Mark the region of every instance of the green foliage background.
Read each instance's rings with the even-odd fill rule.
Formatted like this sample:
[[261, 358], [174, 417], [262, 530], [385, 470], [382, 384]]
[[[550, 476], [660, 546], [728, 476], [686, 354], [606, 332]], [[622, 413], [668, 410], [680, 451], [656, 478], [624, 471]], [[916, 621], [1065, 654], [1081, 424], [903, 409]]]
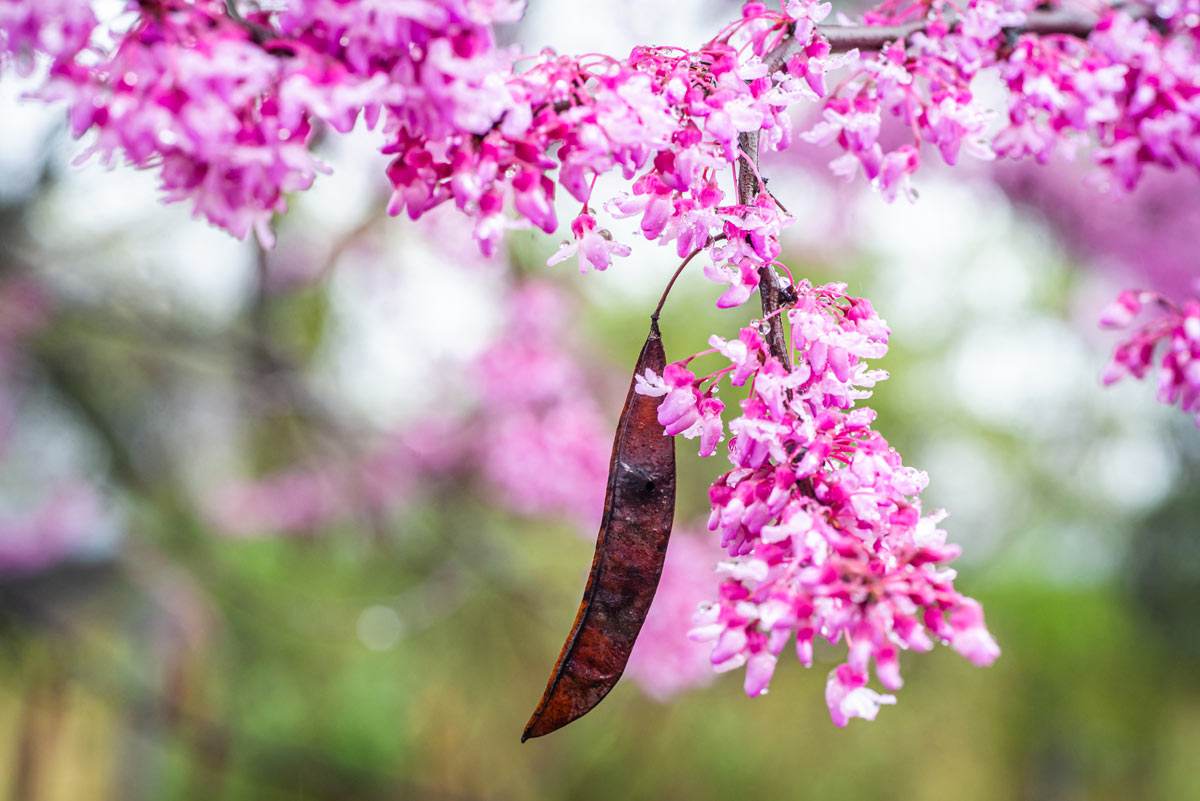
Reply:
[[[48, 402], [92, 433], [103, 473], [123, 500], [127, 529], [119, 553], [4, 583], [0, 647], [0, 786], [31, 799], [571, 799], [895, 798], [914, 799], [1200, 799], [1200, 539], [1194, 429], [1169, 414], [1180, 467], [1169, 493], [1151, 508], [1134, 511], [1104, 502], [1075, 479], [1111, 418], [1080, 408], [1078, 425], [1046, 435], [1009, 430], [972, 416], [935, 377], [945, 373], [952, 349], [978, 321], [969, 304], [948, 307], [940, 338], [898, 330], [884, 366], [894, 374], [873, 399], [882, 430], [911, 463], [950, 433], [1007, 478], [1010, 503], [987, 510], [989, 535], [981, 540], [948, 519], [952, 539], [967, 544], [958, 586], [983, 602], [1003, 655], [991, 669], [976, 669], [947, 649], [902, 657], [906, 686], [876, 722], [833, 728], [823, 704], [824, 681], [838, 654], [825, 647], [812, 671], [784, 659], [767, 697], [746, 699], [736, 673], [666, 705], [649, 701], [627, 681], [588, 717], [549, 737], [520, 745], [519, 736], [575, 610], [592, 547], [560, 524], [504, 514], [466, 484], [446, 486], [371, 529], [351, 523], [301, 539], [231, 540], [212, 530], [194, 506], [152, 420], [165, 388], [236, 373], [239, 355], [206, 360], [197, 378], [189, 343], [213, 341], [211, 332], [185, 327], [182, 345], [144, 325], [113, 327], [111, 305], [83, 303], [56, 317], [37, 344]], [[263, 297], [249, 320], [303, 366], [330, 334], [328, 287], [320, 285]], [[585, 280], [594, 299], [579, 319], [595, 349], [619, 366], [636, 354], [653, 291], [603, 292], [604, 276], [562, 279], [575, 289]], [[669, 354], [692, 352], [714, 331], [736, 332], [741, 312], [712, 310], [711, 289], [698, 274], [685, 276], [664, 317]], [[885, 260], [864, 251], [850, 263], [819, 263], [791, 254], [793, 270], [816, 280], [848, 280], [888, 317], [894, 275]], [[1035, 255], [1038, 274], [1023, 315], [1061, 320], [1080, 277], [1055, 253]], [[304, 422], [285, 414], [261, 419], [254, 430], [255, 460], [262, 471], [290, 463]], [[679, 522], [701, 521], [716, 463], [682, 459]], [[394, 649], [372, 652], [357, 638], [356, 622], [371, 605], [392, 608], [404, 629]], [[518, 265], [544, 262], [544, 242], [517, 236], [512, 251]], [[1035, 254], [1044, 242], [1015, 219], [1005, 231]], [[941, 493], [934, 473], [928, 506], [968, 501]], [[1106, 554], [1109, 570], [1087, 570], [1094, 552]], [[1150, 386], [1119, 390], [1149, 396]]]

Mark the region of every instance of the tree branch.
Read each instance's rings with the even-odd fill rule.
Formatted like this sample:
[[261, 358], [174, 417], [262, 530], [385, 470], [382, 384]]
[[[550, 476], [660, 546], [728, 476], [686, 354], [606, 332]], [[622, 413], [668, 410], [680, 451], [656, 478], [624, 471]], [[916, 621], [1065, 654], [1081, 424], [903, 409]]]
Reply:
[[[759, 178], [756, 173], [758, 158], [758, 132], [739, 135], [739, 146], [745, 155], [739, 163], [738, 184], [739, 204], [745, 206], [752, 205], [760, 193]], [[760, 269], [758, 286], [764, 319], [779, 310], [783, 304], [785, 294], [777, 273], [772, 266], [764, 264]], [[790, 356], [783, 324], [783, 314], [776, 314], [768, 320], [769, 328], [765, 338], [771, 354], [781, 362], [786, 369], [791, 370]]]
[[[857, 26], [819, 25], [818, 34], [828, 41], [833, 52], [846, 52], [854, 49], [877, 50], [894, 41], [904, 39], [918, 32], [924, 31], [929, 24], [930, 20], [919, 20], [899, 25]], [[1085, 38], [1092, 32], [1100, 18], [1097, 14], [1078, 13], [1055, 9], [1029, 12], [1025, 24], [1005, 30], [1018, 34], [1029, 33], [1043, 35], [1057, 34]], [[1114, 9], [1122, 10], [1135, 19], [1158, 19], [1151, 8], [1139, 5], [1114, 5]], [[794, 47], [793, 38], [790, 37], [763, 60], [771, 64], [778, 56], [776, 51]], [[944, 20], [952, 27], [957, 24], [957, 17], [948, 14]], [[781, 58], [779, 66], [790, 56], [789, 52]]]

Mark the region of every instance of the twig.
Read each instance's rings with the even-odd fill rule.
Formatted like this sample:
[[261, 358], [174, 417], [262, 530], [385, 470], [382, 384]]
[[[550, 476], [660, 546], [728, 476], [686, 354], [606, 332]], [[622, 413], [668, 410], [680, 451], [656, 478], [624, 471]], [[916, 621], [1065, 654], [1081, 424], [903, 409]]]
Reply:
[[236, 0], [225, 0], [226, 15], [232, 21], [246, 30], [256, 44], [263, 45], [276, 37], [276, 33], [268, 28], [245, 19], [237, 9]]
[[717, 242], [726, 239], [725, 235], [722, 234], [714, 237], [710, 237], [704, 245], [692, 251], [682, 262], [674, 273], [666, 286], [654, 311], [651, 316], [651, 321], [656, 324], [666, 300], [676, 281], [684, 269], [695, 257], [705, 249]]
[[[931, 20], [918, 20], [900, 25], [860, 26], [818, 25], [819, 35], [828, 41], [833, 52], [846, 52], [854, 49], [877, 50], [894, 41], [903, 40], [926, 29]], [[1016, 34], [1029, 33], [1042, 35], [1057, 34], [1085, 38], [1090, 34], [1099, 20], [1099, 16], [1068, 12], [1061, 9], [1028, 12], [1025, 24], [1006, 29]], [[774, 52], [763, 59], [769, 66], [780, 67], [797, 47], [790, 35]], [[1124, 11], [1135, 19], [1144, 18], [1154, 21], [1158, 18], [1150, 7], [1136, 5], [1126, 6], [1118, 5], [1112, 7]], [[952, 15], [946, 15], [945, 22], [952, 27], [959, 21]]]
[[[759, 290], [764, 319], [769, 327], [766, 340], [771, 353], [786, 369], [791, 370], [791, 362], [783, 322], [783, 315], [777, 313], [782, 306], [784, 293], [777, 274], [770, 264], [765, 264], [759, 268]], [[760, 184], [757, 167], [758, 157], [758, 132], [739, 134], [739, 146], [745, 155], [739, 160], [738, 181], [738, 201], [741, 206], [752, 206], [759, 193]], [[793, 40], [789, 37], [775, 52], [786, 49]], [[772, 59], [773, 54], [768, 54], [768, 60]]]

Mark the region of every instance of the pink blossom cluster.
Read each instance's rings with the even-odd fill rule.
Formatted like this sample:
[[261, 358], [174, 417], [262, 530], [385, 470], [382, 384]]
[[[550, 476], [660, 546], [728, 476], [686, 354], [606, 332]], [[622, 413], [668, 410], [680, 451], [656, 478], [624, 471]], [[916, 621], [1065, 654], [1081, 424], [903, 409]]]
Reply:
[[602, 413], [581, 367], [566, 353], [571, 308], [567, 296], [548, 283], [529, 282], [510, 291], [507, 306], [509, 318], [502, 333], [477, 360], [475, 380], [479, 396], [471, 426], [476, 447], [472, 462], [478, 465], [488, 485], [504, 505], [522, 514], [566, 517], [590, 538], [601, 515], [612, 443], [611, 420]]
[[73, 556], [81, 549], [94, 542], [105, 515], [99, 493], [90, 485], [82, 482], [66, 481], [53, 488], [52, 492], [38, 507], [24, 514], [0, 516], [0, 575], [21, 574], [43, 570]]
[[415, 2], [368, 4], [338, 0], [294, 0], [279, 11], [250, 9], [243, 18], [230, 13], [224, 0], [127, 0], [124, 15], [100, 27], [85, 0], [49, 3], [5, 0], [0, 6], [3, 46], [25, 64], [29, 52], [40, 51], [51, 57], [50, 78], [41, 95], [68, 103], [71, 131], [78, 137], [91, 130], [97, 136], [93, 148], [108, 164], [120, 158], [136, 166], [158, 169], [167, 201], [190, 200], [197, 213], [241, 238], [253, 230], [266, 245], [272, 243], [271, 216], [286, 209], [285, 194], [309, 188], [322, 165], [309, 149], [320, 124], [347, 133], [362, 114], [372, 126], [385, 115], [385, 127], [438, 141], [451, 133], [488, 127], [511, 60], [495, 49], [490, 23], [518, 17], [522, 6], [509, 0], [419, 0]]
[[[907, 42], [897, 39], [875, 54], [852, 54], [853, 71], [828, 97], [820, 86], [812, 87], [825, 99], [820, 123], [802, 136], [807, 141], [822, 145], [835, 143], [844, 153], [830, 164], [833, 173], [850, 179], [860, 170], [889, 201], [901, 193], [915, 200], [910, 179], [920, 165], [922, 144], [935, 145], [946, 165], [957, 165], [962, 149], [979, 159], [989, 160], [996, 156], [989, 141], [988, 112], [977, 103], [970, 84], [982, 69], [995, 64], [1005, 28], [1022, 25], [1033, 3], [1022, 0], [973, 0], [954, 21], [944, 16], [947, 9], [939, 4], [911, 3], [886, 3], [866, 16], [868, 24], [883, 25], [925, 20], [925, 28], [912, 34]], [[912, 135], [887, 142], [881, 134], [886, 114], [896, 118]], [[788, 61], [789, 74], [804, 70], [804, 53]]]
[[1190, 299], [1179, 305], [1154, 292], [1128, 290], [1121, 293], [1103, 314], [1100, 322], [1107, 328], [1130, 329], [1137, 317], [1147, 305], [1156, 305], [1159, 315], [1131, 329], [1129, 335], [1116, 347], [1111, 362], [1102, 377], [1103, 384], [1111, 384], [1129, 375], [1141, 379], [1149, 373], [1154, 363], [1154, 354], [1160, 343], [1165, 346], [1158, 362], [1158, 400], [1169, 405], [1179, 404], [1183, 411], [1195, 415], [1196, 424], [1200, 427], [1200, 300]]
[[[864, 15], [865, 27], [907, 23], [909, 33], [874, 52], [836, 54], [824, 26], [832, 7], [816, 0], [784, 0], [777, 11], [758, 1], [744, 3], [742, 15], [697, 50], [638, 46], [627, 57], [559, 55], [549, 50], [527, 57], [496, 45], [493, 24], [517, 20], [524, 7], [518, 0], [391, 0], [368, 4], [338, 0], [242, 3], [244, 18], [230, 13], [224, 0], [128, 0], [122, 20], [98, 27], [86, 0], [0, 1], [2, 47], [25, 63], [37, 51], [52, 59], [45, 96], [68, 101], [73, 132], [95, 131], [102, 156], [158, 169], [168, 200], [190, 200], [199, 214], [242, 237], [252, 230], [269, 243], [271, 216], [286, 207], [285, 194], [309, 187], [322, 166], [309, 150], [317, 125], [347, 132], [360, 117], [385, 130], [392, 212], [417, 217], [449, 201], [474, 219], [475, 237], [485, 253], [493, 253], [506, 229], [531, 224], [548, 233], [559, 229], [554, 197], [561, 186], [580, 204], [568, 241], [551, 262], [577, 255], [581, 267], [603, 269], [631, 248], [613, 239], [599, 213], [639, 217], [644, 236], [661, 244], [673, 242], [681, 256], [709, 247], [709, 276], [728, 286], [721, 305], [737, 305], [754, 290], [761, 267], [777, 258], [776, 233], [791, 219], [768, 197], [752, 204], [727, 197], [721, 178], [742, 166], [742, 136], [755, 137], [759, 149], [782, 149], [792, 141], [789, 107], [820, 99], [823, 118], [803, 139], [840, 148], [832, 169], [847, 178], [860, 170], [889, 198], [908, 193], [926, 143], [953, 165], [964, 150], [981, 158], [1002, 155], [1047, 157], [1059, 144], [1097, 138], [1097, 158], [1131, 186], [1147, 162], [1172, 167], [1197, 164], [1197, 16], [1189, 3], [1159, 4], [1152, 12], [1104, 6], [1091, 36], [1013, 32], [1045, 8], [1028, 0], [973, 0], [964, 6], [888, 0]], [[1008, 87], [1008, 122], [994, 135], [971, 84], [984, 69], [996, 67]], [[592, 198], [596, 180], [617, 173], [629, 187], [614, 198]], [[885, 112], [911, 131], [911, 140], [890, 141], [881, 133]], [[827, 77], [838, 69], [847, 73], [831, 91]]]
[[[373, 473], [356, 465], [348, 469], [326, 464], [297, 467], [255, 480], [233, 482], [215, 489], [205, 501], [207, 515], [212, 525], [225, 535], [248, 538], [277, 533], [306, 534], [325, 528], [363, 509], [372, 509], [366, 489]], [[386, 502], [403, 496], [411, 481], [409, 468], [390, 476]]]
[[[719, 180], [739, 161], [739, 135], [755, 133], [769, 146], [784, 146], [790, 139], [790, 123], [783, 111], [792, 99], [778, 90], [761, 58], [771, 33], [779, 34], [788, 19], [777, 12], [768, 17], [760, 4], [748, 4], [741, 19], [695, 53], [671, 48], [638, 47], [623, 61], [603, 56], [568, 58], [545, 50], [509, 79], [505, 90], [515, 105], [500, 111], [485, 130], [469, 130], [442, 143], [403, 128], [387, 150], [398, 153], [388, 172], [396, 189], [392, 211], [404, 208], [414, 217], [449, 199], [476, 219], [475, 235], [486, 252], [491, 252], [506, 228], [528, 222], [549, 233], [559, 226], [553, 202], [558, 185], [583, 205], [569, 226], [573, 237], [549, 260], [552, 264], [576, 255], [582, 270], [608, 268], [613, 258], [629, 255], [629, 246], [615, 241], [598, 218], [593, 188], [599, 176], [618, 172], [631, 188], [603, 206], [614, 217], [640, 217], [643, 235], [662, 244], [674, 242], [681, 256], [703, 247], [730, 225], [740, 230], [727, 232], [729, 243], [715, 259], [736, 265], [743, 234], [753, 229], [764, 242], [783, 217], [771, 204], [749, 209], [730, 201]], [[759, 258], [774, 258], [759, 242]], [[746, 56], [738, 44], [749, 33]], [[517, 222], [507, 214], [512, 208], [521, 216]]]
[[20, 0], [0, 0], [0, 67], [11, 58], [19, 74], [30, 74], [35, 68], [37, 54], [43, 54], [56, 61], [72, 59], [86, 47], [97, 22], [90, 3], [79, 0], [39, 0], [35, 2]]
[[[852, 75], [824, 100], [823, 120], [803, 137], [819, 144], [837, 143], [845, 153], [830, 165], [838, 175], [852, 176], [859, 168], [890, 199], [902, 191], [911, 196], [909, 178], [919, 166], [922, 143], [935, 144], [947, 164], [955, 165], [962, 149], [979, 158], [1032, 156], [1043, 163], [1059, 150], [1069, 155], [1095, 141], [1094, 161], [1108, 168], [1127, 189], [1137, 185], [1145, 165], [1200, 168], [1200, 114], [1195, 99], [1200, 92], [1200, 62], [1195, 58], [1200, 15], [1181, 4], [1155, 5], [1153, 25], [1143, 6], [1103, 7], [1086, 39], [1073, 32], [1019, 33], [1032, 11], [1080, 11], [1065, 3], [1041, 4], [1020, 0], [975, 0], [949, 17], [943, 4], [886, 2], [864, 16], [869, 26], [922, 22], [922, 29], [857, 59]], [[991, 113], [978, 103], [971, 85], [982, 70], [995, 66], [1007, 88], [1007, 121], [997, 132], [987, 123]], [[885, 109], [913, 133], [911, 141], [882, 144], [881, 123]], [[789, 71], [796, 71], [799, 54], [789, 64]]]
[[1063, 35], [1021, 36], [1001, 71], [1009, 90], [1009, 124], [996, 138], [999, 153], [1016, 157], [1031, 155], [1044, 162], [1064, 143], [1075, 148], [1089, 136], [1100, 143], [1093, 157], [1129, 189], [1137, 184], [1146, 165], [1155, 164], [1170, 169], [1189, 167], [1200, 170], [1200, 63], [1196, 58], [1195, 30], [1200, 26], [1200, 17], [1194, 14], [1167, 21], [1178, 33], [1164, 35], [1145, 19], [1134, 19], [1127, 11], [1111, 10], [1102, 17], [1086, 40]]
[[377, 444], [361, 453], [327, 455], [256, 479], [233, 481], [214, 488], [201, 501], [211, 525], [228, 536], [251, 538], [274, 534], [308, 535], [355, 518], [380, 519], [392, 513], [422, 489], [457, 473], [468, 447], [460, 434], [461, 421], [451, 416], [429, 416], [414, 425], [380, 433]]
[[993, 178], [1010, 198], [1028, 207], [1035, 219], [1049, 226], [1073, 257], [1122, 281], [1159, 292], [1169, 297], [1181, 297], [1200, 292], [1200, 272], [1196, 269], [1200, 250], [1200, 183], [1194, 175], [1179, 171], [1147, 170], [1134, 190], [1129, 191], [1097, 181], [1098, 176], [1085, 165], [1065, 163], [1041, 166], [1028, 161], [998, 165]]
[[800, 662], [812, 665], [814, 638], [846, 643], [848, 660], [830, 674], [826, 697], [833, 722], [843, 726], [850, 717], [874, 718], [880, 705], [895, 700], [866, 687], [872, 659], [879, 682], [889, 691], [900, 688], [899, 650], [929, 651], [935, 640], [946, 642], [977, 665], [989, 665], [1000, 652], [984, 624], [981, 606], [954, 590], [954, 571], [943, 566], [960, 553], [938, 526], [946, 513], [923, 514], [918, 496], [928, 482], [924, 474], [906, 466], [882, 436], [871, 428], [875, 414], [852, 405], [887, 375], [865, 363], [886, 353], [888, 330], [868, 301], [848, 296], [840, 283], [814, 288], [805, 281], [798, 286], [798, 301], [785, 311], [790, 327], [791, 369], [770, 353], [756, 325], [743, 328], [737, 340], [712, 339], [714, 350], [729, 363], [700, 380], [686, 366], [695, 357], [668, 365], [663, 376], [647, 374], [637, 384], [640, 393], [663, 397], [658, 418], [669, 431], [700, 436], [705, 453], [724, 431], [720, 416], [704, 410], [722, 378], [751, 390], [729, 426], [728, 457], [734, 467], [712, 485], [710, 526], [732, 558], [718, 568], [724, 575], [717, 600], [698, 614], [692, 638], [712, 642], [711, 662], [720, 671], [746, 666], [745, 689], [750, 697], [765, 693], [780, 653], [793, 637]]

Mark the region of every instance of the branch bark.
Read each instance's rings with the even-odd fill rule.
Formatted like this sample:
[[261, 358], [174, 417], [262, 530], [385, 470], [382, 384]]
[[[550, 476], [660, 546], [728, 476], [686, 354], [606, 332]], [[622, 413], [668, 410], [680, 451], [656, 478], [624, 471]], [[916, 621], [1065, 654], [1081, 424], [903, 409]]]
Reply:
[[[819, 35], [828, 41], [833, 52], [846, 52], [853, 49], [876, 50], [899, 39], [905, 39], [918, 32], [924, 31], [929, 24], [929, 20], [917, 20], [906, 24], [882, 26], [852, 26], [822, 25], [818, 26]], [[1044, 35], [1057, 34], [1085, 38], [1091, 33], [1100, 18], [1098, 14], [1076, 13], [1057, 9], [1028, 12], [1025, 24], [1005, 30], [1018, 34], [1029, 33]], [[1138, 5], [1116, 5], [1112, 8], [1123, 10], [1133, 18], [1157, 19], [1150, 7]], [[953, 26], [958, 20], [952, 15], [947, 15], [946, 22]], [[790, 38], [778, 47], [777, 51], [791, 45], [794, 40]], [[770, 62], [775, 55], [774, 51], [763, 60]], [[784, 62], [790, 54], [783, 56]]]
[[[743, 154], [739, 162], [738, 179], [738, 203], [744, 206], [752, 205], [760, 193], [758, 172], [758, 132], [739, 134], [739, 146]], [[764, 265], [760, 268], [758, 286], [764, 318], [780, 309], [783, 302], [784, 290], [780, 283], [779, 276], [771, 265]], [[782, 314], [777, 314], [768, 320], [769, 328], [765, 336], [770, 353], [790, 371], [791, 366]], [[780, 48], [787, 46], [781, 43]]]

